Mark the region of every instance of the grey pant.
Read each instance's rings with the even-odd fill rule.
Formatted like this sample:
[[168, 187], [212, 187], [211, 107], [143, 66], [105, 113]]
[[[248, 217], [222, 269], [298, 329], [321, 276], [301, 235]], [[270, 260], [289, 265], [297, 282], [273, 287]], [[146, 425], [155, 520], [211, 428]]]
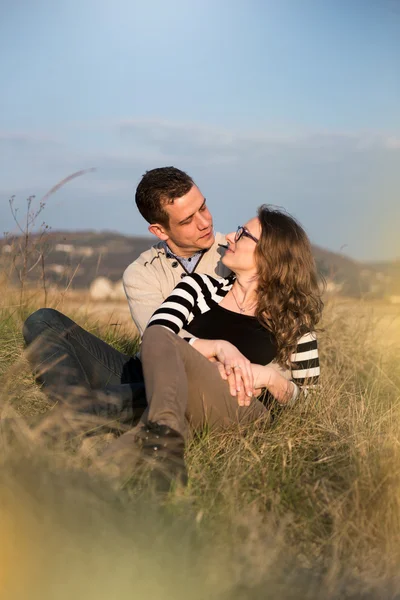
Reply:
[[39, 309], [28, 317], [23, 326], [23, 333], [25, 341], [28, 346], [27, 357], [38, 380], [44, 384], [44, 390], [51, 400], [62, 405], [66, 404], [75, 411], [98, 416], [103, 418], [117, 420], [128, 425], [140, 417], [147, 405], [141, 363], [137, 358], [121, 353], [94, 335], [86, 331], [66, 316], [54, 309]]

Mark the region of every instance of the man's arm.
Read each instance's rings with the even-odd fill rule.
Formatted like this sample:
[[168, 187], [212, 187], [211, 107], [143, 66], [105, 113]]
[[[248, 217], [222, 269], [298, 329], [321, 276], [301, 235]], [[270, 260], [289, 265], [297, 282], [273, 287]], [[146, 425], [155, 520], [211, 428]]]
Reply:
[[145, 267], [135, 264], [131, 264], [125, 271], [123, 275], [123, 285], [127, 298], [132, 318], [139, 332], [140, 336], [142, 336], [148, 322], [155, 311], [161, 305], [164, 300], [159, 282], [155, 278], [151, 277], [151, 273], [146, 271]]

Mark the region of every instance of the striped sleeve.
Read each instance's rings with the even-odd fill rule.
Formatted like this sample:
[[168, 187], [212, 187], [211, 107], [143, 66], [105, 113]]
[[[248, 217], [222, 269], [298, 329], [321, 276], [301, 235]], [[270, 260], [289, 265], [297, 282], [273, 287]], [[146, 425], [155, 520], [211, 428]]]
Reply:
[[147, 327], [157, 325], [161, 325], [169, 329], [176, 334], [188, 323], [189, 316], [198, 300], [198, 287], [193, 280], [193, 277], [188, 276], [174, 288], [172, 292], [155, 312], [149, 321]]
[[[218, 278], [214, 278], [208, 275], [194, 273], [183, 280], [175, 287], [171, 294], [154, 313], [148, 323], [148, 327], [155, 325], [162, 325], [177, 334], [190, 323], [193, 318], [200, 314], [207, 312], [214, 303], [220, 301], [226, 294], [232, 285], [231, 279]], [[192, 336], [183, 338], [191, 344], [198, 338]]]
[[297, 344], [296, 351], [291, 355], [292, 371], [292, 379], [294, 383], [302, 388], [303, 390], [312, 388], [316, 386], [318, 382], [320, 374], [318, 347], [316, 335], [314, 332], [309, 332], [301, 337]]

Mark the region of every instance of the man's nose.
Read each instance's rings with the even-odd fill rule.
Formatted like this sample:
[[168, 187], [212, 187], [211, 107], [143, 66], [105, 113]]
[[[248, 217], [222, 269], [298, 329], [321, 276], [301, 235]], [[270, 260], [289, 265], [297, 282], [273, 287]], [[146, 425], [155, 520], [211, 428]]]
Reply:
[[208, 214], [199, 214], [198, 225], [199, 228], [202, 229], [207, 229], [210, 225], [211, 221], [211, 217], [210, 213], [206, 213]]

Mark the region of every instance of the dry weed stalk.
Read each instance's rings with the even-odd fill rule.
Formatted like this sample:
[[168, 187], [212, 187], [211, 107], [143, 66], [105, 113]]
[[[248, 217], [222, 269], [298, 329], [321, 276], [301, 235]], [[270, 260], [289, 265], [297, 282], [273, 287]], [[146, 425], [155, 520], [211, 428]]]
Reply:
[[[37, 204], [35, 200], [35, 195], [27, 197], [25, 214], [20, 218], [18, 208], [15, 204], [15, 195], [11, 196], [9, 203], [11, 214], [16, 226], [16, 232], [3, 232], [11, 250], [9, 254], [11, 261], [9, 272], [10, 279], [15, 272], [19, 283], [19, 303], [21, 312], [26, 304], [26, 289], [30, 274], [39, 266], [41, 270], [40, 280], [44, 296], [44, 306], [47, 307], [48, 295], [45, 267], [45, 259], [50, 249], [48, 238], [49, 226], [43, 221], [38, 228], [38, 233], [34, 235], [38, 225], [38, 219], [45, 209], [47, 200], [67, 183], [76, 178], [95, 170], [91, 168], [76, 172], [64, 178], [49, 190]], [[68, 288], [72, 281], [67, 284]], [[74, 273], [71, 279], [76, 275]]]

